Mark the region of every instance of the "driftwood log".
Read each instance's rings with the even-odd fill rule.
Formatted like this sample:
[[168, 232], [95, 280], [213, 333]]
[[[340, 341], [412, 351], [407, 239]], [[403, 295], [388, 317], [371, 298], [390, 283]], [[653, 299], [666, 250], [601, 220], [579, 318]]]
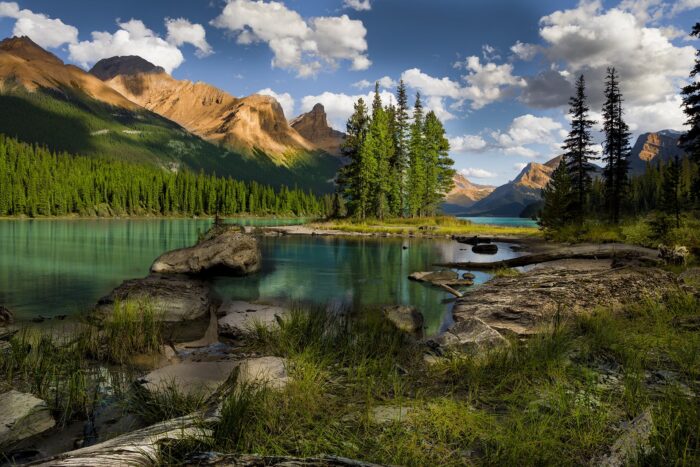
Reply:
[[508, 259], [490, 262], [459, 262], [437, 263], [436, 266], [473, 270], [489, 270], [503, 268], [517, 267], [568, 259], [615, 259], [620, 261], [631, 260], [650, 265], [656, 265], [660, 263], [657, 250], [631, 246], [625, 246], [617, 244], [606, 245], [584, 246], [532, 254]]

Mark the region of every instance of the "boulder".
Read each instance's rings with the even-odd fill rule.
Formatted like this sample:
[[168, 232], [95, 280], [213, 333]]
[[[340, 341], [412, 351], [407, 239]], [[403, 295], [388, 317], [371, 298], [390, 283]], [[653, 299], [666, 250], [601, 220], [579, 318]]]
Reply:
[[0, 327], [9, 325], [13, 323], [14, 321], [14, 317], [11, 311], [7, 308], [1, 305], [0, 306]]
[[218, 322], [218, 329], [219, 335], [230, 338], [239, 338], [251, 331], [256, 324], [262, 325], [268, 328], [273, 328], [278, 326], [278, 320], [289, 312], [288, 310], [279, 306], [259, 304], [232, 300], [224, 303], [219, 309], [217, 313], [219, 317]]
[[508, 344], [507, 339], [497, 331], [486, 324], [481, 320], [477, 318], [468, 318], [458, 322], [446, 332], [439, 336], [437, 340], [441, 346], [455, 348], [461, 351], [473, 353], [477, 353], [485, 351]]
[[212, 361], [191, 361], [169, 365], [153, 371], [141, 379], [143, 387], [150, 391], [156, 391], [174, 383], [181, 391], [193, 394], [197, 393], [209, 395], [225, 382], [235, 368], [240, 368], [239, 381], [264, 383], [273, 388], [283, 388], [288, 380], [284, 359], [277, 357], [261, 357], [238, 361], [234, 360]]
[[237, 229], [228, 228], [224, 229], [217, 229], [217, 235], [210, 234], [194, 246], [175, 250], [165, 253], [155, 260], [151, 267], [151, 272], [166, 274], [184, 274], [223, 273], [235, 275], [247, 275], [259, 270], [261, 263], [261, 255], [258, 243], [254, 237], [242, 233]]
[[683, 246], [676, 245], [672, 246], [668, 246], [661, 244], [658, 247], [659, 253], [659, 257], [666, 263], [672, 265], [682, 265], [686, 264], [689, 256], [689, 252], [687, 247]]
[[146, 302], [160, 313], [160, 319], [165, 322], [175, 322], [188, 321], [207, 317], [211, 308], [216, 304], [209, 287], [206, 282], [181, 275], [167, 275], [153, 274], [144, 278], [125, 281], [108, 295], [99, 300], [94, 310], [95, 314], [99, 317], [103, 317], [112, 312], [115, 302], [119, 301], [132, 300]]
[[383, 311], [385, 317], [394, 324], [395, 327], [400, 330], [405, 332], [418, 335], [422, 334], [424, 323], [423, 316], [415, 307], [400, 305], [385, 307]]
[[498, 253], [498, 245], [491, 243], [485, 244], [479, 244], [472, 246], [472, 252], [478, 254], [485, 254], [492, 255]]
[[11, 390], [0, 395], [0, 448], [4, 448], [24, 439], [44, 432], [55, 426], [55, 422], [46, 403], [42, 400], [30, 394], [22, 393], [15, 390]]
[[596, 464], [607, 467], [620, 467], [630, 465], [634, 465], [638, 455], [641, 453], [647, 452], [651, 449], [650, 440], [654, 430], [654, 425], [651, 411], [647, 408], [644, 412], [627, 424], [623, 429], [624, 431], [611, 447], [609, 454]]
[[469, 286], [473, 285], [473, 275], [466, 272], [461, 280], [457, 272], [450, 270], [442, 270], [440, 271], [435, 271], [415, 272], [409, 275], [409, 279], [415, 281], [428, 283], [439, 286], [444, 285], [455, 287]]

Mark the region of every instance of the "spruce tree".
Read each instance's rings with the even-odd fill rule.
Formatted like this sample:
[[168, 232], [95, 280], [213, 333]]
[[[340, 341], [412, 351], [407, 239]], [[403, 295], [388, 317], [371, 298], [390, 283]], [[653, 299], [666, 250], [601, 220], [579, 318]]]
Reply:
[[[686, 123], [689, 128], [687, 132], [682, 135], [680, 139], [680, 143], [688, 155], [695, 163], [700, 164], [700, 81], [696, 80], [700, 73], [700, 48], [696, 52], [696, 56], [694, 68], [690, 71], [690, 76], [692, 83], [684, 87], [681, 92], [683, 100], [683, 110], [687, 117]], [[693, 185], [695, 196], [700, 200], [700, 176], [695, 181]], [[692, 37], [700, 38], [700, 22], [694, 25], [691, 34]]]
[[424, 166], [425, 188], [421, 211], [428, 215], [434, 215], [445, 196], [454, 186], [453, 177], [455, 172], [452, 167], [454, 162], [449, 156], [449, 143], [445, 135], [444, 127], [432, 110], [425, 117], [423, 143], [424, 151], [423, 156]]
[[399, 194], [397, 214], [404, 215], [407, 213], [406, 207], [407, 187], [407, 174], [409, 163], [409, 148], [411, 129], [409, 115], [408, 98], [405, 83], [401, 79], [397, 88], [397, 104], [395, 112], [394, 139], [395, 150], [393, 163], [391, 168], [392, 176], [396, 177], [399, 188]]
[[622, 97], [619, 86], [619, 78], [615, 68], [608, 68], [605, 92], [605, 102], [603, 106], [603, 128], [604, 132], [603, 153], [603, 158], [605, 165], [603, 172], [604, 180], [604, 191], [605, 201], [609, 216], [613, 223], [618, 223], [620, 218], [622, 206], [628, 183], [629, 157], [631, 151], [629, 142], [631, 134], [628, 127], [623, 118]]
[[423, 109], [420, 97], [420, 93], [417, 93], [414, 106], [413, 119], [410, 130], [408, 179], [407, 196], [408, 210], [411, 217], [422, 215], [421, 209], [425, 191], [425, 172], [423, 130], [424, 124]]
[[673, 160], [669, 161], [664, 172], [661, 193], [660, 208], [663, 216], [670, 216], [673, 218], [676, 228], [680, 228], [680, 220], [683, 201], [681, 181], [681, 165], [678, 155]]
[[571, 129], [568, 136], [563, 143], [564, 159], [567, 165], [575, 201], [572, 205], [573, 216], [577, 221], [582, 221], [587, 209], [587, 204], [592, 182], [591, 172], [593, 168], [591, 161], [595, 159], [592, 145], [591, 128], [595, 122], [588, 117], [589, 108], [586, 103], [585, 86], [584, 76], [582, 75], [576, 80], [576, 90], [575, 95], [571, 97], [569, 103], [570, 107], [569, 112], [571, 119]]
[[389, 130], [389, 120], [386, 110], [383, 108], [379, 92], [379, 87], [376, 83], [373, 104], [372, 117], [364, 144], [361, 151], [361, 161], [362, 167], [360, 173], [365, 175], [363, 182], [368, 189], [367, 196], [369, 213], [375, 217], [381, 219], [385, 218], [389, 213], [390, 181], [390, 160], [393, 156], [393, 136]]
[[369, 118], [365, 101], [361, 98], [354, 104], [354, 112], [348, 120], [346, 127], [346, 138], [341, 147], [342, 154], [350, 161], [338, 172], [337, 183], [339, 192], [348, 200], [347, 206], [349, 215], [357, 215], [360, 195], [360, 186], [359, 182], [361, 164], [360, 151], [367, 134], [367, 130], [369, 125]]
[[572, 190], [572, 186], [571, 181], [566, 163], [562, 160], [553, 172], [550, 180], [542, 190], [543, 206], [539, 218], [539, 225], [546, 231], [556, 231], [573, 221], [571, 208], [575, 194]]

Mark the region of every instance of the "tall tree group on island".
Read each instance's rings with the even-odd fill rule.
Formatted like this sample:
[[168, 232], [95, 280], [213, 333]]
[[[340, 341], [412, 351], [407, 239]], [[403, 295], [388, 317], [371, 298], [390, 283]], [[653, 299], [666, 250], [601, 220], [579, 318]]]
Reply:
[[449, 146], [442, 123], [432, 111], [424, 115], [420, 94], [415, 99], [412, 122], [409, 118], [408, 100], [404, 83], [400, 82], [397, 92], [397, 105], [383, 106], [378, 86], [376, 84], [370, 115], [363, 99], [359, 99], [346, 126], [347, 137], [342, 149], [349, 162], [340, 172], [337, 180], [340, 194], [347, 202], [348, 214], [358, 219], [398, 217], [413, 217], [434, 215], [438, 211], [440, 204], [453, 185], [453, 162], [449, 156]]

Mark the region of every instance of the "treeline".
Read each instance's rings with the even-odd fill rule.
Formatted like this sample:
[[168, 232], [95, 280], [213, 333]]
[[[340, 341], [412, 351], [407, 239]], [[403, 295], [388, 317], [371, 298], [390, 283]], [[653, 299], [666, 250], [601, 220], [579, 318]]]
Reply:
[[187, 171], [171, 172], [156, 167], [53, 152], [41, 146], [27, 144], [0, 134], [0, 216], [58, 216], [72, 214], [91, 215], [105, 207], [117, 215], [235, 215], [243, 214], [262, 215], [324, 216], [333, 208], [333, 196], [318, 197], [310, 192], [282, 187], [278, 189], [254, 182], [247, 182]]
[[[603, 145], [602, 159], [604, 163], [602, 177], [594, 178], [595, 166], [591, 163], [595, 159], [590, 128], [596, 123], [589, 118], [589, 108], [586, 103], [585, 84], [583, 75], [576, 81], [576, 93], [570, 100], [571, 129], [564, 145], [564, 157], [553, 173], [550, 182], [543, 190], [543, 207], [540, 214], [540, 224], [545, 230], [556, 231], [573, 224], [582, 224], [588, 218], [602, 219], [616, 225], [623, 216], [632, 216], [654, 212], [656, 216], [653, 222], [656, 230], [662, 233], [673, 226], [680, 227], [682, 213], [693, 209], [700, 200], [700, 175], [698, 169], [700, 162], [700, 83], [694, 79], [700, 72], [700, 50], [698, 50], [694, 69], [689, 73], [693, 83], [682, 88], [683, 107], [689, 129], [679, 140], [688, 157], [649, 165], [644, 175], [633, 177], [629, 176], [629, 158], [631, 153], [629, 128], [624, 119], [623, 100], [617, 70], [608, 68], [605, 85], [605, 101], [602, 109]], [[695, 23], [691, 36], [700, 37], [700, 23]]]
[[419, 93], [416, 97], [412, 118], [409, 117], [409, 109], [405, 85], [402, 80], [397, 88], [397, 105], [383, 106], [377, 84], [370, 112], [362, 98], [355, 103], [353, 115], [349, 119], [346, 126], [347, 138], [341, 150], [350, 162], [339, 171], [337, 182], [339, 188], [335, 201], [334, 214], [342, 217], [347, 215], [357, 218], [413, 217], [435, 215], [445, 195], [453, 188], [453, 162], [449, 157], [449, 144], [442, 124], [434, 112], [424, 113]]

